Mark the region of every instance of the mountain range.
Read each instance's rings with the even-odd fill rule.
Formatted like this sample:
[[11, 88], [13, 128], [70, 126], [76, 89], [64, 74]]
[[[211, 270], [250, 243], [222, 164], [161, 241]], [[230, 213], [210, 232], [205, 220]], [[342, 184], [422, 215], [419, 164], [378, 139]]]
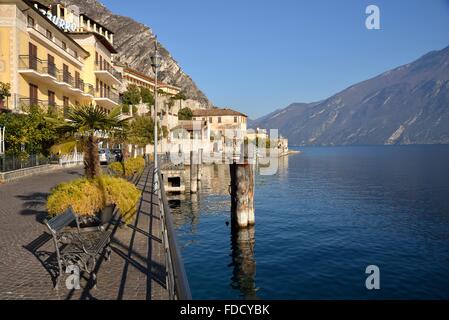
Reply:
[[279, 129], [280, 133], [288, 138], [291, 145], [369, 145], [420, 144], [449, 144], [449, 46], [439, 51], [432, 51], [413, 62], [396, 68], [366, 81], [354, 85], [322, 101], [311, 103], [294, 103], [283, 109], [278, 110], [256, 120], [250, 122], [251, 127], [256, 128]]
[[[59, 2], [65, 5], [75, 5], [79, 7], [80, 11], [109, 29], [114, 32], [114, 46], [118, 52], [118, 56], [120, 61], [141, 72], [153, 76], [150, 57], [155, 52], [155, 36], [151, 28], [128, 17], [114, 14], [105, 6], [100, 2], [96, 0], [60, 0]], [[213, 105], [206, 96], [197, 86], [190, 76], [184, 72], [169, 52], [160, 42], [159, 49], [162, 59], [161, 70], [159, 74], [160, 79], [166, 83], [181, 87], [187, 98], [197, 101], [203, 107], [210, 107]]]

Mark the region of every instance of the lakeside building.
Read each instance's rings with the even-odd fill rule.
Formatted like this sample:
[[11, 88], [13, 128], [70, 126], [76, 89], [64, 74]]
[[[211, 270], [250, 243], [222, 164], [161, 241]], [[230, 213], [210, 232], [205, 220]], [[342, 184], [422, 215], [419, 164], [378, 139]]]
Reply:
[[192, 111], [192, 119], [195, 121], [202, 121], [207, 123], [210, 129], [210, 140], [212, 144], [212, 150], [215, 152], [234, 152], [235, 145], [234, 140], [236, 139], [242, 141], [246, 135], [247, 129], [247, 115], [237, 111], [227, 108], [214, 108], [210, 109], [200, 109]]
[[112, 66], [113, 55], [117, 53], [113, 46], [113, 32], [107, 29], [80, 12], [78, 7], [72, 6], [66, 8], [59, 4], [47, 7], [36, 1], [20, 0], [1, 0], [0, 8], [0, 81], [11, 84], [11, 97], [6, 105], [7, 109], [17, 112], [27, 112], [26, 108], [33, 104], [39, 106], [45, 111], [59, 113], [66, 112], [70, 106], [84, 104], [96, 104], [107, 112], [119, 104], [119, 97], [116, 88], [121, 85], [121, 76]]
[[[82, 12], [78, 6], [64, 6], [58, 3], [46, 7], [38, 1], [22, 0], [0, 0], [0, 82], [11, 84], [11, 94], [2, 105], [2, 111], [26, 113], [30, 106], [38, 106], [47, 113], [65, 116], [72, 106], [92, 104], [98, 106], [107, 112], [121, 105], [121, 96], [130, 85], [147, 88], [154, 94], [155, 81], [152, 77], [133, 69], [117, 60], [114, 45], [114, 33]], [[171, 133], [183, 126], [186, 131], [192, 133], [196, 124], [200, 123], [202, 149], [223, 152], [226, 134], [239, 132], [239, 136], [245, 136], [247, 127], [247, 115], [227, 108], [201, 109], [200, 101], [176, 99], [176, 95], [181, 92], [181, 88], [158, 81], [158, 114], [163, 131], [167, 133], [160, 145], [160, 152], [165, 152], [174, 146], [179, 149], [179, 139]], [[179, 121], [178, 114], [179, 110], [188, 106], [193, 111], [193, 121], [191, 126]], [[153, 114], [152, 107], [142, 103], [137, 106], [137, 115]], [[140, 152], [152, 153], [152, 146], [148, 146]], [[129, 113], [122, 116], [133, 117], [132, 108]]]
[[[162, 125], [167, 126], [169, 129], [177, 125], [179, 108], [182, 108], [182, 100], [179, 105], [175, 103], [171, 103], [170, 98], [179, 93], [182, 90], [178, 87], [166, 84], [158, 81], [158, 91], [160, 92], [158, 96], [158, 104], [159, 116], [162, 116]], [[154, 78], [144, 74], [130, 67], [123, 63], [117, 61], [113, 63], [115, 67], [122, 75], [122, 84], [118, 91], [121, 93], [127, 91], [129, 86], [132, 85], [142, 88], [148, 89], [154, 96], [155, 82]], [[137, 115], [143, 115], [150, 112], [153, 117], [153, 112], [147, 104], [141, 102], [135, 106], [137, 110]], [[131, 107], [130, 111], [130, 115], [133, 116], [133, 111]]]

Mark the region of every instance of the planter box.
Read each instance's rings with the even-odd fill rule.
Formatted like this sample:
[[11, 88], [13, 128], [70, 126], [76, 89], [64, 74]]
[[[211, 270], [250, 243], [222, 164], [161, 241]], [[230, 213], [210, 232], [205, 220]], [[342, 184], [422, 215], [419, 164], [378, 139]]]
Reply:
[[[110, 222], [112, 220], [116, 205], [109, 205], [96, 214], [96, 216], [90, 217], [82, 218], [80, 224], [80, 228], [84, 231], [97, 230], [100, 228], [105, 228]], [[76, 224], [72, 224], [71, 226], [72, 228], [76, 228]]]

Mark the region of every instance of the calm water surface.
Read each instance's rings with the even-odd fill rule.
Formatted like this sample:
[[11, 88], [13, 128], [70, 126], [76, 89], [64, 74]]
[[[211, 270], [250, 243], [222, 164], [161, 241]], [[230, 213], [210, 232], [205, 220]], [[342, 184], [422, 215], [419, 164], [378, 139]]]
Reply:
[[[420, 146], [386, 147], [368, 147], [302, 148], [303, 153], [280, 160], [278, 173], [273, 176], [256, 176], [256, 226], [252, 229], [235, 233], [226, 224], [230, 219], [229, 175], [227, 166], [208, 167], [205, 171], [201, 193], [196, 196], [173, 196], [171, 202], [178, 236], [194, 299], [386, 299], [393, 298], [408, 299], [449, 298], [449, 146]], [[365, 287], [365, 267], [373, 264], [379, 266], [381, 273], [381, 291], [368, 291]]]

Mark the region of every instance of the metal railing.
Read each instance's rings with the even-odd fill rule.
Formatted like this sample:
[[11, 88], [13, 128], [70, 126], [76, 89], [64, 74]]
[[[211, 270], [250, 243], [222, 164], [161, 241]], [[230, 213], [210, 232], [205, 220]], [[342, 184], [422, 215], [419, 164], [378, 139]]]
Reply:
[[116, 70], [116, 69], [109, 65], [104, 63], [99, 63], [101, 62], [97, 61], [95, 63], [95, 70], [98, 71], [106, 71], [120, 81], [122, 81], [122, 74]]
[[70, 72], [64, 71], [57, 68], [56, 64], [52, 63], [47, 60], [42, 60], [36, 57], [31, 56], [27, 55], [19, 55], [19, 70], [33, 70], [43, 75], [49, 75], [56, 79], [56, 81], [60, 82], [65, 83], [74, 88], [80, 90], [84, 93], [94, 95], [94, 89], [93, 85], [84, 82], [84, 80], [80, 78], [74, 78]]
[[59, 156], [59, 164], [61, 165], [74, 164], [83, 163], [84, 161], [84, 154], [79, 152], [74, 152], [74, 153], [66, 155], [63, 155]]
[[162, 228], [166, 262], [166, 271], [167, 287], [169, 294], [169, 298], [172, 300], [191, 300], [192, 298], [190, 288], [184, 266], [178, 245], [170, 210], [160, 170], [158, 170], [158, 186], [159, 184], [158, 195], [161, 206], [160, 204]]
[[96, 90], [95, 97], [96, 98], [106, 98], [115, 102], [115, 103], [119, 103], [120, 102], [120, 98], [118, 93], [113, 90], [108, 90], [110, 91], [104, 90]]
[[32, 70], [36, 71], [41, 74], [47, 74], [49, 70], [48, 66], [48, 62], [46, 60], [42, 60], [36, 57], [27, 55], [19, 55], [19, 69], [22, 70]]
[[41, 100], [24, 97], [19, 97], [19, 110], [27, 113], [30, 112], [33, 107], [37, 107], [42, 111], [48, 115], [51, 116], [61, 116], [63, 113], [63, 107], [59, 105], [52, 103], [47, 100]]
[[41, 155], [30, 155], [27, 157], [23, 157], [12, 155], [4, 155], [0, 157], [0, 172], [8, 172], [22, 169], [29, 168], [50, 164], [52, 159], [45, 157]]

